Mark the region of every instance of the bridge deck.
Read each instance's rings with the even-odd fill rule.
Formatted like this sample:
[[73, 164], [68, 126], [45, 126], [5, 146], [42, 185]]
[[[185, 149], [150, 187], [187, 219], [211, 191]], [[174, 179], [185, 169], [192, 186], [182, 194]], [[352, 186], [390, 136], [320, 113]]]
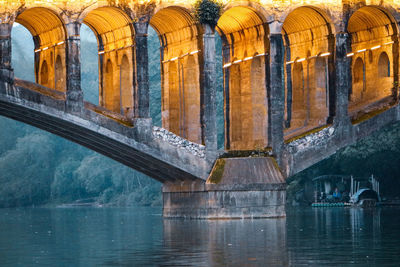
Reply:
[[153, 127], [146, 128], [144, 133], [124, 117], [99, 111], [94, 105], [86, 104], [81, 112], [73, 114], [65, 111], [65, 94], [36, 84], [16, 79], [14, 87], [4, 83], [0, 84], [0, 115], [23, 122], [65, 138], [93, 150], [141, 172], [161, 182], [171, 182], [193, 180], [205, 180], [212, 166], [212, 162], [207, 161], [203, 155], [192, 153], [186, 149], [164, 140], [153, 135]]

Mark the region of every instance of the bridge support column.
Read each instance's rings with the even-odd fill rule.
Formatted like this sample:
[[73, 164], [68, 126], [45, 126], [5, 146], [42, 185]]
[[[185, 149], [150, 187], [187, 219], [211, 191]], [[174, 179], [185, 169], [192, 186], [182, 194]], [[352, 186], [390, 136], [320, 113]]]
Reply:
[[136, 74], [137, 82], [135, 90], [134, 98], [135, 108], [135, 118], [150, 118], [149, 101], [149, 88], [148, 65], [148, 42], [147, 38], [148, 34], [148, 21], [140, 21], [134, 24], [135, 28], [135, 44], [136, 52], [135, 50], [136, 62]]
[[211, 154], [210, 157], [213, 158], [217, 150], [217, 137], [216, 114], [216, 87], [215, 83], [216, 77], [216, 67], [215, 56], [216, 52], [215, 43], [215, 31], [210, 25], [203, 25], [204, 32], [203, 35], [203, 69], [201, 73], [201, 89], [200, 95], [201, 115], [202, 137], [207, 153]]
[[267, 218], [280, 217], [285, 217], [286, 185], [285, 181], [274, 159], [267, 157], [255, 157], [253, 158], [223, 158], [217, 160], [211, 173], [206, 181], [191, 181], [171, 184], [167, 183], [163, 185], [163, 216], [167, 218], [219, 219]]
[[277, 158], [279, 165], [281, 162], [281, 156], [284, 143], [283, 128], [285, 102], [284, 104], [284, 50], [282, 34], [278, 33], [272, 33], [270, 36], [270, 53], [269, 78], [269, 89], [268, 100], [270, 105], [269, 114], [270, 121], [268, 129], [269, 133], [268, 135], [270, 139], [269, 142], [272, 147], [274, 156]]
[[6, 81], [12, 83], [14, 78], [13, 70], [11, 64], [11, 25], [7, 23], [1, 23], [0, 26], [0, 77], [1, 79]]
[[66, 103], [66, 110], [72, 112], [80, 112], [83, 108], [83, 93], [81, 89], [81, 75], [80, 52], [80, 23], [75, 21], [66, 25], [68, 34], [67, 45], [67, 60], [66, 64], [67, 70], [67, 80]]
[[147, 16], [134, 23], [135, 31], [135, 55], [136, 85], [134, 88], [135, 91], [133, 95], [134, 111], [134, 117], [133, 119], [135, 135], [137, 139], [147, 143], [151, 138], [152, 130], [152, 120], [150, 116], [149, 97], [149, 87], [148, 64], [148, 30], [149, 22]]
[[349, 91], [351, 84], [351, 75], [350, 60], [347, 56], [348, 49], [350, 45], [350, 36], [346, 33], [338, 33], [336, 36], [336, 46], [335, 69], [336, 73], [335, 78], [336, 84], [336, 88], [334, 100], [335, 111], [334, 124], [337, 125], [346, 125], [350, 123], [348, 115], [348, 102]]

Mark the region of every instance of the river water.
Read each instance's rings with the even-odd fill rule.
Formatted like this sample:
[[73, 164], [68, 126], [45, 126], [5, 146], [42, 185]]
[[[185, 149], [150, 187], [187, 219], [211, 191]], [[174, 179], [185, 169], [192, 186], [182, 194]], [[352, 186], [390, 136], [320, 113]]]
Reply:
[[0, 266], [349, 266], [400, 266], [400, 208], [378, 208], [366, 210], [355, 208], [293, 208], [287, 209], [287, 219], [229, 220], [164, 220], [161, 215], [161, 208], [94, 208], [50, 208], [4, 209], [0, 210]]

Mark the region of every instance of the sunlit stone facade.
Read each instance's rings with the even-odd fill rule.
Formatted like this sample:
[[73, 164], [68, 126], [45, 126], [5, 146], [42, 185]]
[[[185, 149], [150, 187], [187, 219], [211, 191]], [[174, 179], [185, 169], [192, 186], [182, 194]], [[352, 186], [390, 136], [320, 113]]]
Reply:
[[[225, 148], [229, 150], [250, 150], [274, 147], [275, 137], [274, 131], [281, 131], [285, 141], [314, 129], [333, 123], [339, 114], [348, 114], [355, 120], [365, 109], [371, 111], [396, 101], [397, 94], [399, 53], [398, 40], [399, 1], [287, 1], [283, 0], [237, 1], [222, 1], [225, 6], [214, 30], [223, 40], [223, 51], [215, 51], [205, 43], [205, 25], [199, 24], [193, 14], [194, 1], [0, 1], [0, 25], [3, 50], [2, 69], [12, 68], [7, 51], [7, 42], [14, 22], [20, 23], [32, 33], [35, 46], [35, 76], [38, 84], [66, 93], [71, 102], [81, 101], [79, 52], [80, 44], [80, 24], [86, 23], [97, 36], [99, 60], [99, 105], [110, 111], [132, 118], [149, 118], [148, 104], [147, 30], [150, 25], [159, 34], [161, 55], [162, 126], [186, 139], [198, 143], [205, 144], [210, 131], [215, 131], [215, 119], [209, 120], [204, 114], [215, 113], [215, 103], [208, 103], [208, 94], [206, 85], [210, 66], [204, 56], [208, 53], [221, 53], [223, 58], [222, 66], [224, 78]], [[283, 58], [277, 61], [282, 71], [282, 76], [277, 78], [274, 72], [272, 55], [281, 51]], [[345, 56], [341, 60], [337, 49], [345, 49]], [[345, 84], [339, 85], [338, 75], [345, 77]], [[274, 95], [279, 86], [284, 98]], [[271, 37], [279, 41], [271, 44]], [[336, 46], [340, 40], [342, 48]]]

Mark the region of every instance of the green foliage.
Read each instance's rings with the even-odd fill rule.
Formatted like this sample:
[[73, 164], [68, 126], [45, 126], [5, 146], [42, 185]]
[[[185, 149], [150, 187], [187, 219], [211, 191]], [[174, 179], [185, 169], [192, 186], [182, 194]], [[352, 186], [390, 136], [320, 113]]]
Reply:
[[223, 8], [223, 3], [217, 0], [199, 0], [195, 2], [194, 7], [194, 15], [197, 20], [202, 24], [207, 24], [213, 27], [217, 25], [218, 20], [221, 15]]
[[340, 149], [337, 153], [300, 173], [288, 179], [289, 186], [287, 187], [288, 199], [293, 199], [295, 194], [300, 188], [304, 188], [304, 184], [308, 182], [313, 178], [321, 175], [334, 174], [353, 175], [354, 177], [365, 178], [370, 177], [372, 173], [380, 181], [381, 193], [386, 197], [392, 197], [397, 196], [400, 192], [400, 170], [398, 167], [400, 164], [400, 123], [397, 123], [383, 128], [353, 145]]

